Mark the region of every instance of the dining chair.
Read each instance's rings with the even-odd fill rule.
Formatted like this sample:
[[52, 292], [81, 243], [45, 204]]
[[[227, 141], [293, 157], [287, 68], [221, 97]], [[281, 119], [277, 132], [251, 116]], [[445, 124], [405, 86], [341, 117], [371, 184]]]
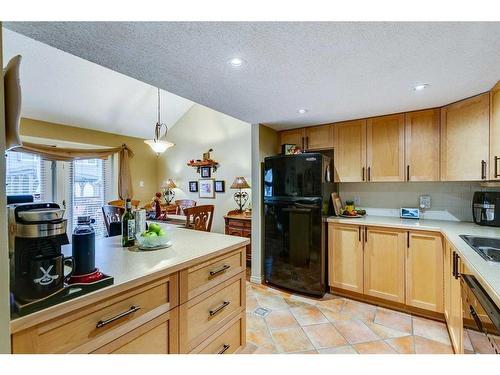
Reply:
[[197, 204], [197, 202], [193, 200], [187, 199], [184, 199], [180, 200], [176, 200], [175, 202], [176, 208], [177, 206], [176, 213], [178, 215], [185, 215], [184, 209], [185, 210], [186, 208], [195, 207]]
[[[108, 205], [120, 207], [125, 207], [125, 200], [115, 200], [108, 202]], [[132, 207], [136, 209], [139, 207], [140, 201], [141, 200], [131, 200]]]
[[[112, 205], [103, 205], [102, 208], [105, 226], [109, 237], [122, 234], [115, 228], [119, 227], [116, 225], [111, 223], [120, 223], [125, 210], [123, 207], [116, 206]], [[120, 228], [121, 230], [121, 225]]]
[[202, 206], [189, 207], [184, 210], [186, 217], [186, 228], [202, 231], [210, 232], [212, 225], [214, 210], [214, 205], [200, 205]]

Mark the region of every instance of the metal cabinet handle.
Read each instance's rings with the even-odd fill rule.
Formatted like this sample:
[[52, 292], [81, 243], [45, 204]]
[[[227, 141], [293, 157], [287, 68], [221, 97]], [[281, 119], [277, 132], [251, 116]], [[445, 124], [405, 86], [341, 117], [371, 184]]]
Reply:
[[481, 179], [486, 179], [486, 163], [483, 159], [481, 162]]
[[209, 313], [212, 318], [214, 316], [230, 304], [230, 301], [224, 301], [220, 306], [213, 310], [210, 310]]
[[302, 150], [306, 149], [305, 148], [304, 145], [305, 147], [304, 137], [302, 137]]
[[365, 181], [365, 167], [362, 167], [362, 181]]
[[367, 242], [367, 237], [368, 239], [367, 232], [367, 227], [365, 227], [364, 240], [366, 244]]
[[361, 242], [361, 226], [359, 226], [358, 229], [359, 230], [358, 233], [358, 241]]
[[498, 156], [495, 156], [494, 159], [494, 176], [495, 178], [500, 177], [500, 174], [498, 172], [498, 162], [500, 159]]
[[371, 167], [368, 167], [368, 181], [371, 181]]
[[224, 344], [222, 348], [217, 354], [223, 354], [229, 349], [231, 345], [227, 344]]
[[453, 275], [455, 279], [459, 279], [460, 275], [459, 276], [458, 266], [458, 262], [459, 258], [458, 254], [454, 251], [453, 252], [453, 264], [452, 275]]
[[231, 267], [229, 266], [231, 265], [224, 265], [219, 269], [214, 271], [210, 271], [209, 274], [210, 278], [211, 278], [220, 274], [224, 272]]
[[130, 309], [115, 316], [111, 318], [103, 320], [101, 320], [96, 324], [96, 328], [100, 328], [115, 321], [131, 314], [141, 309], [140, 308], [139, 306], [131, 306]]
[[407, 181], [410, 181], [410, 165], [407, 165], [406, 171], [407, 175]]

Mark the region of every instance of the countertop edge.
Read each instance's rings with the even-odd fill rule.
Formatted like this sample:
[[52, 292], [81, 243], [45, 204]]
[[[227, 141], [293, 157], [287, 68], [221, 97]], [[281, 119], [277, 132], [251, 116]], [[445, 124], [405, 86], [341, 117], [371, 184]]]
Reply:
[[113, 296], [143, 283], [149, 279], [155, 279], [164, 277], [197, 264], [202, 263], [210, 259], [230, 252], [246, 246], [250, 243], [250, 239], [241, 237], [241, 241], [235, 244], [227, 246], [209, 253], [201, 255], [197, 257], [191, 258], [177, 264], [153, 271], [131, 280], [121, 283], [112, 285], [78, 297], [42, 310], [14, 319], [10, 321], [10, 333], [11, 335], [32, 327], [47, 320], [56, 318], [59, 316], [64, 315], [88, 305], [93, 300], [98, 300], [103, 297]]
[[459, 247], [463, 244], [457, 245], [451, 234], [441, 227], [431, 225], [427, 226], [424, 225], [420, 226], [410, 225], [416, 221], [413, 219], [406, 219], [412, 221], [406, 224], [404, 223], [394, 223], [370, 222], [368, 218], [365, 217], [361, 218], [349, 218], [327, 217], [327, 223], [335, 223], [345, 225], [361, 225], [378, 227], [400, 229], [404, 229], [418, 231], [438, 232], [448, 241], [459, 254], [461, 258], [466, 264], [467, 267], [478, 280], [494, 302], [500, 307], [500, 296], [494, 287], [481, 273], [468, 258], [468, 257]]

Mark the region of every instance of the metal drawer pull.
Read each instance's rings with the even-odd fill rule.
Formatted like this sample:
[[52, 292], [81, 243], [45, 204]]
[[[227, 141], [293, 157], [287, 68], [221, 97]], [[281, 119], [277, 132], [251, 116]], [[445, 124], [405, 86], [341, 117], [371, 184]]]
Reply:
[[115, 316], [111, 318], [105, 320], [101, 320], [96, 324], [96, 328], [100, 328], [106, 325], [124, 317], [133, 313], [141, 309], [140, 308], [139, 306], [131, 306], [130, 309]]
[[498, 162], [500, 158], [497, 156], [495, 156], [494, 159], [494, 178], [500, 177], [500, 174], [498, 174]]
[[230, 301], [224, 301], [222, 305], [213, 310], [210, 310], [209, 313], [211, 317], [214, 316], [230, 304]]
[[224, 344], [222, 348], [217, 354], [224, 354], [230, 347], [230, 345], [228, 344]]
[[210, 271], [209, 273], [210, 277], [213, 277], [219, 274], [224, 272], [231, 267], [229, 266], [231, 265], [224, 265], [219, 269], [214, 271]]

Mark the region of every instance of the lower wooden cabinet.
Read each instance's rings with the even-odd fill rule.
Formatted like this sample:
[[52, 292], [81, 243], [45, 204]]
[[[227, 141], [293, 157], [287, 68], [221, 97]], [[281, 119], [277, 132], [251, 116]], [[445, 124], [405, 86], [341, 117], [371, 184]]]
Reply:
[[450, 244], [450, 248], [451, 260], [450, 258], [451, 266], [451, 274], [444, 276], [450, 278], [449, 299], [450, 297], [450, 308], [448, 316], [447, 324], [453, 348], [456, 353], [463, 353], [463, 315], [462, 306], [461, 285], [459, 277], [454, 276], [460, 269], [460, 258]]
[[368, 227], [366, 230], [364, 263], [364, 293], [371, 296], [376, 297], [395, 302], [404, 303], [405, 299], [404, 289], [405, 283], [405, 259], [404, 252], [405, 246], [406, 232], [397, 230]]
[[406, 304], [415, 307], [437, 312], [443, 312], [443, 240], [440, 234], [429, 232], [408, 232], [407, 252], [406, 261]]
[[330, 240], [329, 253], [329, 285], [335, 287], [359, 293], [363, 293], [363, 235], [361, 226], [347, 225], [330, 225], [328, 235]]

